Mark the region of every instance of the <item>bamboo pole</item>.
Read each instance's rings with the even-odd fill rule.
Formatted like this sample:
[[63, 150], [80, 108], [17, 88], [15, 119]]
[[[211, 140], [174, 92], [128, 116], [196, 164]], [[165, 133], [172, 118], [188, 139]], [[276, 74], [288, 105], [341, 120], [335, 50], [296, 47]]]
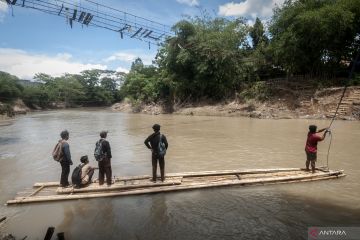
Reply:
[[283, 177], [269, 178], [233, 180], [227, 180], [223, 182], [209, 183], [200, 184], [198, 183], [194, 183], [186, 185], [180, 184], [182, 185], [165, 186], [156, 188], [146, 189], [141, 189], [119, 192], [104, 193], [90, 194], [80, 194], [65, 195], [44, 196], [32, 197], [25, 199], [9, 200], [6, 204], [15, 204], [37, 202], [45, 202], [67, 200], [84, 199], [91, 198], [110, 197], [132, 195], [136, 195], [149, 193], [153, 193], [195, 189], [225, 186], [242, 185], [240, 186], [257, 185], [261, 185], [281, 183], [289, 183], [298, 182], [313, 181], [329, 179], [337, 178], [345, 176], [342, 171], [332, 171], [328, 173], [321, 173], [309, 174], [292, 177]]
[[167, 177], [181, 176], [184, 177], [191, 177], [210, 176], [223, 175], [244, 174], [251, 174], [266, 173], [294, 171], [301, 171], [305, 169], [299, 168], [275, 168], [273, 169], [258, 169], [238, 170], [221, 170], [211, 171], [193, 172], [173, 173], [166, 174]]
[[[194, 172], [172, 173], [166, 174], [166, 177], [191, 177], [210, 176], [223, 175], [244, 174], [248, 174], [269, 173], [293, 171], [301, 171], [305, 169], [301, 168], [275, 168], [273, 169], [260, 169], [238, 170], [224, 170], [210, 171]], [[114, 179], [117, 181], [138, 180], [150, 178], [152, 176], [146, 175], [142, 175], [140, 176], [133, 176], [121, 177]], [[39, 182], [41, 183], [36, 183], [35, 182], [34, 187], [39, 187], [43, 186], [48, 187], [55, 187], [59, 186], [59, 182]]]
[[[114, 178], [115, 182], [124, 181], [136, 180], [149, 179], [150, 177], [150, 175], [139, 175], [141, 176], [136, 176], [120, 177]], [[59, 182], [39, 182], [34, 184], [33, 187], [39, 187], [43, 186], [48, 187], [56, 187], [60, 186]], [[95, 180], [91, 182], [93, 183], [97, 183], [98, 181], [99, 180]]]
[[35, 191], [34, 192], [27, 196], [25, 197], [30, 197], [35, 195], [39, 192], [44, 188], [46, 187], [44, 186], [42, 186]]
[[55, 191], [59, 194], [79, 193], [90, 192], [101, 192], [105, 191], [124, 190], [140, 188], [150, 188], [154, 187], [165, 186], [180, 185], [181, 183], [181, 178], [178, 178], [177, 180], [169, 182], [149, 183], [133, 185], [121, 185], [115, 186], [117, 185], [111, 185], [110, 187], [104, 186], [98, 187], [91, 187], [91, 186], [83, 188], [59, 188]]

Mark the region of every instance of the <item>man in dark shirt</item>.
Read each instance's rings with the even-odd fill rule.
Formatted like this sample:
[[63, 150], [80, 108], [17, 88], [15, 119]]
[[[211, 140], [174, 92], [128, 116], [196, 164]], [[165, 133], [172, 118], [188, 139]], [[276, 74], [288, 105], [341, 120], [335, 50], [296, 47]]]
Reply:
[[153, 127], [154, 133], [149, 136], [144, 142], [144, 143], [152, 152], [152, 181], [156, 183], [157, 162], [159, 161], [161, 177], [161, 181], [165, 181], [165, 161], [164, 156], [160, 156], [159, 153], [158, 147], [160, 140], [161, 139], [164, 144], [166, 149], [168, 148], [168, 143], [166, 138], [165, 135], [161, 134], [160, 131], [160, 125], [158, 124], [154, 124]]
[[102, 153], [103, 157], [102, 158], [98, 163], [99, 171], [99, 185], [103, 185], [104, 183], [104, 178], [106, 174], [106, 178], [107, 186], [111, 186], [112, 182], [112, 178], [111, 159], [112, 157], [111, 152], [111, 148], [109, 143], [106, 139], [107, 135], [107, 131], [101, 131], [100, 134], [101, 139], [99, 141], [101, 145]]
[[[327, 131], [328, 133], [328, 128], [320, 129], [322, 130], [316, 131], [318, 126], [314, 125], [310, 125], [309, 127], [309, 131], [307, 137], [306, 145], [305, 146], [305, 150], [307, 158], [306, 165], [306, 171], [310, 171], [309, 166], [311, 162], [312, 173], [315, 173], [315, 163], [317, 159], [317, 145], [319, 141], [323, 141], [325, 138]], [[315, 134], [318, 133], [322, 132], [325, 131], [323, 135], [324, 136], [319, 136]]]
[[62, 156], [60, 160], [60, 162], [62, 169], [61, 175], [60, 184], [61, 187], [65, 187], [69, 186], [68, 175], [69, 177], [70, 169], [70, 165], [74, 164], [73, 163], [71, 159], [70, 148], [68, 143], [67, 142], [68, 138], [69, 140], [69, 132], [66, 130], [65, 130], [60, 133], [61, 138], [60, 142], [61, 140], [62, 147], [61, 145]]

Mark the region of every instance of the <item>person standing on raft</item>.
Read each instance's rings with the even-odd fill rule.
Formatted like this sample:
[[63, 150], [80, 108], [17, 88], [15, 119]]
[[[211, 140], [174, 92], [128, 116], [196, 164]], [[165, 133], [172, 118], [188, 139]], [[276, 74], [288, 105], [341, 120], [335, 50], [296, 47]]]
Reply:
[[70, 185], [68, 179], [68, 178], [70, 171], [70, 165], [74, 164], [73, 163], [71, 159], [70, 148], [68, 142], [67, 142], [69, 138], [69, 132], [66, 130], [65, 130], [60, 133], [61, 139], [61, 151], [62, 153], [60, 161], [59, 160], [62, 169], [60, 182], [60, 186], [63, 187], [67, 187]]
[[[305, 146], [305, 150], [307, 158], [306, 163], [306, 171], [310, 171], [309, 166], [311, 162], [312, 173], [315, 173], [315, 163], [317, 159], [317, 145], [319, 141], [323, 141], [326, 137], [326, 133], [329, 132], [328, 128], [324, 128], [318, 131], [317, 130], [317, 126], [315, 125], [310, 125], [309, 127], [309, 131], [307, 137], [306, 145]], [[321, 136], [316, 135], [316, 133], [318, 133], [322, 132], [325, 131], [323, 135]]]
[[[148, 149], [152, 150], [152, 181], [156, 183], [157, 162], [159, 162], [160, 168], [161, 177], [161, 181], [164, 182], [165, 180], [165, 160], [164, 158], [166, 150], [168, 147], [168, 143], [166, 138], [165, 135], [161, 134], [160, 131], [160, 125], [158, 124], [154, 124], [153, 127], [154, 133], [149, 136], [145, 139], [144, 143]], [[162, 150], [165, 152], [159, 152], [161, 151], [159, 143], [164, 144], [162, 145], [166, 148]]]

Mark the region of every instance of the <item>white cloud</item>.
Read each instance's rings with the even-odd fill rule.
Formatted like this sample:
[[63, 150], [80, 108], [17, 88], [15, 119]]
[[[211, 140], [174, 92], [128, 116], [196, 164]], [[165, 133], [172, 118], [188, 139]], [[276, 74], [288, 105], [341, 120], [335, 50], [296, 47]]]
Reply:
[[117, 52], [106, 58], [103, 61], [107, 63], [111, 62], [116, 61], [127, 63], [132, 63], [136, 58], [140, 57], [145, 65], [150, 65], [154, 59], [156, 53], [151, 53], [151, 54], [143, 52], [142, 50], [125, 50], [127, 51]]
[[32, 79], [36, 73], [45, 73], [54, 76], [59, 76], [65, 73], [70, 73], [74, 74], [89, 69], [107, 69], [107, 66], [99, 64], [87, 64], [79, 62], [72, 60], [72, 56], [67, 53], [61, 53], [54, 56], [50, 56], [43, 54], [35, 54], [29, 53], [25, 51], [17, 49], [5, 48], [0, 48], [0, 70], [15, 75], [20, 78], [27, 79]]
[[286, 0], [246, 0], [239, 3], [230, 2], [223, 5], [219, 6], [219, 9], [218, 14], [222, 16], [239, 16], [246, 17], [254, 19], [257, 17], [262, 18], [270, 18], [272, 15], [272, 10], [276, 5], [280, 5]]
[[137, 57], [136, 55], [129, 53], [122, 52], [119, 52], [115, 53], [109, 57], [103, 60], [106, 62], [117, 61], [130, 62], [134, 61]]
[[7, 5], [4, 1], [0, 0], [0, 23], [3, 22], [4, 19], [8, 10], [8, 6]]
[[8, 8], [7, 3], [4, 1], [0, 0], [0, 12], [6, 12]]
[[128, 73], [129, 71], [129, 69], [124, 68], [120, 66], [121, 67], [116, 68], [115, 72], [116, 71], [119, 72], [123, 72]]
[[197, 0], [176, 0], [177, 2], [181, 4], [185, 4], [191, 6], [197, 6], [199, 5], [199, 1]]

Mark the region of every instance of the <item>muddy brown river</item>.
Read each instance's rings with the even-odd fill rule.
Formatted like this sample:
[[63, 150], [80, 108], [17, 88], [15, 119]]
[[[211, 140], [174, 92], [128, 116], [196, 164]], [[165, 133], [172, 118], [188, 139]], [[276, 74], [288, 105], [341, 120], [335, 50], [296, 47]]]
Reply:
[[[34, 182], [56, 181], [60, 178], [61, 166], [51, 158], [51, 153], [62, 129], [67, 129], [70, 133], [69, 143], [73, 161], [77, 164], [82, 155], [89, 155], [92, 165], [96, 165], [93, 155], [95, 144], [99, 137], [99, 132], [104, 129], [109, 131], [108, 138], [112, 148], [112, 167], [114, 176], [126, 176], [151, 174], [150, 152], [142, 142], [152, 132], [151, 125], [159, 123], [169, 142], [169, 148], [166, 157], [166, 172], [289, 167], [303, 167], [305, 162], [304, 146], [308, 125], [314, 123], [321, 127], [328, 126], [329, 120], [264, 120], [240, 118], [163, 115], [158, 116], [117, 113], [106, 110], [83, 109], [34, 113], [17, 118], [13, 125], [0, 127], [0, 218], [6, 216], [7, 220], [0, 224], [0, 233], [11, 233], [19, 239], [43, 239], [48, 226], [55, 226], [55, 233], [65, 232], [65, 239], [253, 239], [307, 239], [308, 226], [360, 226], [360, 122], [334, 121], [329, 163], [331, 169], [344, 169], [347, 176], [341, 179], [302, 183], [247, 187], [227, 187], [159, 194], [132, 196], [10, 206], [4, 206], [6, 201], [15, 197], [16, 193], [32, 186]], [[318, 165], [326, 164], [326, 156], [330, 138], [319, 144]]]

